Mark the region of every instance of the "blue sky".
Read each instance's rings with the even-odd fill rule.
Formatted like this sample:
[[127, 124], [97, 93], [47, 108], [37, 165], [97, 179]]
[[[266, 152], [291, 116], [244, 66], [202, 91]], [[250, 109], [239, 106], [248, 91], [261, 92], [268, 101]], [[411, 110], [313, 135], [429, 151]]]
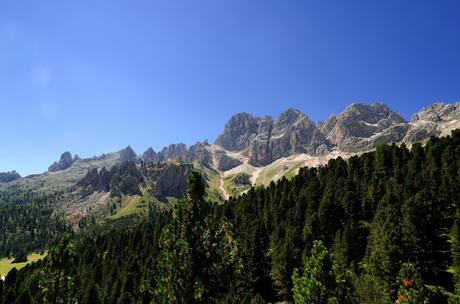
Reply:
[[203, 139], [214, 140], [230, 116], [238, 112], [277, 116], [279, 112], [291, 107], [300, 109], [316, 121], [326, 119], [330, 113], [339, 112], [351, 102], [383, 102], [407, 118], [422, 107], [436, 101], [452, 102], [460, 99], [460, 2], [456, 0], [426, 1], [422, 0], [362, 1], [250, 0], [139, 0], [127, 1], [116, 0], [42, 1], [3, 0], [0, 4], [0, 114], [2, 126], [0, 152], [0, 171], [16, 169], [22, 174], [42, 172], [65, 150], [87, 157], [117, 150], [129, 144], [139, 153], [151, 145], [156, 151], [169, 143], [182, 142], [190, 144]]

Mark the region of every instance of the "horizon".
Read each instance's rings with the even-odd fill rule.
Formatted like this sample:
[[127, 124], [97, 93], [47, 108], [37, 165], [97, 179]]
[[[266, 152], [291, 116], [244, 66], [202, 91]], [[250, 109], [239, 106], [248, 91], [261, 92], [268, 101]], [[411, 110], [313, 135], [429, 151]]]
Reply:
[[213, 142], [231, 116], [240, 112], [277, 117], [279, 113], [289, 108], [299, 109], [316, 123], [334, 113], [338, 114], [352, 102], [370, 103], [382, 102], [406, 119], [424, 107], [436, 102], [452, 103], [459, 100], [460, 39], [458, 35], [460, 3], [451, 0], [440, 3], [396, 0], [380, 3], [371, 3], [364, 1], [318, 3], [311, 1], [294, 1], [287, 3], [272, 1], [223, 1], [218, 3], [206, 0], [191, 3], [187, 1], [139, 1], [137, 6], [109, 1], [66, 3], [57, 0], [39, 1], [6, 1], [0, 5], [0, 102], [3, 126], [0, 172], [15, 170], [24, 176], [45, 171], [65, 150], [84, 158], [120, 150], [129, 144], [137, 153], [151, 146], [157, 151], [170, 144], [184, 142], [187, 146], [206, 139]]
[[[55, 161], [58, 161], [61, 155], [67, 152], [71, 153], [72, 157], [78, 156], [81, 159], [88, 159], [101, 156], [105, 154], [115, 153], [125, 149], [129, 147], [135, 152], [137, 156], [141, 157], [142, 155], [147, 149], [152, 148], [155, 152], [159, 152], [170, 145], [175, 144], [185, 144], [188, 149], [192, 145], [202, 142], [207, 142], [211, 145], [216, 143], [214, 142], [221, 133], [217, 133], [219, 134], [212, 140], [208, 139], [196, 140], [189, 143], [177, 142], [172, 142], [160, 148], [156, 149], [151, 146], [147, 146], [144, 150], [140, 151], [133, 147], [129, 143], [124, 146], [112, 151], [106, 151], [99, 154], [85, 155], [80, 155], [71, 151], [67, 150], [58, 153], [58, 155]], [[456, 103], [460, 102], [460, 101], [446, 102], [435, 102], [422, 107], [417, 111], [411, 114], [410, 113], [410, 117], [405, 117], [396, 110], [391, 108], [389, 109], [398, 114], [402, 117], [408, 122], [409, 122], [412, 116], [426, 107], [437, 103], [450, 104]], [[332, 112], [328, 117], [335, 115], [341, 115], [339, 114], [347, 109], [350, 106], [354, 104], [359, 104], [372, 105], [378, 103], [388, 106], [385, 103], [381, 102], [366, 103], [360, 102], [353, 102], [344, 108], [339, 113]], [[27, 174], [23, 174], [16, 169], [1, 171], [0, 169], [0, 173], [7, 172], [15, 172], [19, 173], [23, 177], [27, 177], [31, 175], [43, 173], [47, 171], [48, 167], [46, 167], [43, 171], [39, 172], [32, 172]], [[281, 112], [276, 115], [267, 115], [255, 116], [258, 118], [269, 116], [275, 119], [278, 119], [280, 114], [290, 109], [298, 110], [307, 115], [311, 119], [309, 115], [303, 111], [295, 108], [290, 108]], [[322, 120], [312, 120], [315, 124], [317, 126], [319, 122], [324, 122], [329, 118]], [[229, 119], [234, 116], [238, 114], [244, 113], [253, 114], [246, 112], [239, 112], [230, 116]], [[221, 132], [224, 130], [225, 124], [229, 121], [227, 120], [223, 125]], [[51, 165], [52, 163], [48, 164]]]

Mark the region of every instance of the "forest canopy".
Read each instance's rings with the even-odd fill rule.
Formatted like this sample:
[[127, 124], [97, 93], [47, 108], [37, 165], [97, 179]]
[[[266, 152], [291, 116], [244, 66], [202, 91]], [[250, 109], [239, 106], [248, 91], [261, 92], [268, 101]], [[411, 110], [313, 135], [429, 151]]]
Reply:
[[425, 145], [414, 144], [410, 149], [404, 145], [379, 145], [375, 151], [347, 159], [337, 158], [318, 168], [303, 168], [290, 180], [284, 178], [265, 187], [252, 188], [245, 194], [231, 198], [224, 204], [216, 204], [206, 200], [204, 179], [196, 172], [190, 176], [186, 196], [170, 211], [160, 211], [152, 207], [147, 218], [132, 227], [111, 230], [78, 238], [68, 235], [51, 251], [46, 259], [18, 271], [12, 270], [0, 287], [0, 303], [264, 303], [282, 301], [307, 303], [460, 303], [460, 131], [454, 131], [452, 135], [444, 138], [431, 138]]

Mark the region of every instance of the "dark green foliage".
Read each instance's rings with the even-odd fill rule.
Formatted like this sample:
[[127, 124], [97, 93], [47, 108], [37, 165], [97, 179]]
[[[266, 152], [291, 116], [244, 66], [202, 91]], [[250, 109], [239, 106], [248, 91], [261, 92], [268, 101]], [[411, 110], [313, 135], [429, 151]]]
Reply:
[[315, 241], [310, 255], [305, 262], [302, 275], [295, 271], [292, 278], [293, 282], [293, 295], [294, 303], [299, 304], [324, 304], [347, 303], [347, 289], [352, 285], [351, 280], [351, 276], [347, 276], [347, 271], [339, 268], [337, 263], [326, 248], [321, 241]]
[[452, 228], [451, 234], [452, 240], [451, 250], [452, 260], [452, 270], [454, 271], [455, 293], [457, 298], [455, 303], [460, 303], [460, 210], [457, 210], [454, 224]]
[[60, 193], [42, 193], [24, 190], [16, 186], [0, 190], [0, 257], [9, 256], [17, 257], [18, 253], [24, 257], [29, 252], [43, 249], [56, 243], [63, 234], [70, 231], [70, 228], [62, 217], [53, 212], [54, 206], [59, 202]]
[[383, 281], [379, 278], [375, 276], [368, 273], [364, 273], [355, 278], [354, 285], [354, 303], [367, 304], [388, 304], [392, 303], [391, 298], [388, 291], [388, 285]]
[[430, 303], [429, 294], [422, 281], [419, 273], [412, 263], [403, 263], [397, 277], [397, 284], [399, 284], [399, 288], [398, 292], [397, 301], [398, 304], [421, 304]]
[[[404, 146], [382, 145], [374, 152], [352, 157], [347, 161], [336, 159], [319, 168], [303, 168], [290, 180], [282, 179], [265, 187], [251, 188], [248, 192], [221, 205], [208, 202], [204, 199], [204, 183], [199, 173], [191, 176], [186, 198], [180, 201], [172, 211], [160, 212], [152, 210], [150, 219], [133, 226], [128, 224], [122, 229], [98, 230], [58, 246], [45, 260], [9, 274], [0, 293], [4, 303], [13, 303], [19, 298], [39, 304], [55, 284], [45, 283], [43, 276], [58, 282], [60, 296], [83, 303], [258, 303], [296, 300], [303, 303], [434, 303], [459, 303], [460, 244], [459, 196], [460, 174], [460, 131], [449, 137], [431, 140], [424, 146], [416, 144], [410, 150]], [[74, 248], [73, 262], [62, 266], [53, 262], [60, 256], [67, 256], [61, 248]]]
[[238, 185], [251, 185], [250, 176], [248, 174], [242, 173], [240, 173], [236, 175], [234, 179], [234, 183]]
[[40, 286], [42, 295], [42, 301], [46, 303], [71, 303], [75, 298], [74, 293], [75, 295], [76, 290], [73, 267], [75, 267], [77, 256], [75, 245], [70, 239], [70, 235], [65, 235], [61, 241], [50, 253], [41, 275]]
[[155, 300], [161, 303], [207, 303], [220, 301], [227, 296], [240, 272], [241, 262], [237, 255], [237, 245], [232, 234], [232, 227], [224, 221], [215, 218], [210, 214], [211, 208], [204, 199], [205, 191], [205, 185], [200, 173], [193, 172], [189, 179], [189, 183], [186, 200], [178, 203], [174, 211], [172, 222], [164, 229], [161, 237], [160, 244], [162, 251], [159, 262], [159, 272], [164, 274], [159, 279]]
[[[9, 293], [12, 298], [16, 299], [22, 291], [28, 290], [34, 303], [81, 303], [115, 303], [129, 299], [135, 299], [141, 303], [149, 303], [153, 298], [153, 289], [156, 285], [156, 260], [158, 256], [158, 242], [161, 231], [164, 224], [164, 220], [159, 219], [155, 221], [143, 221], [131, 227], [102, 229], [96, 237], [92, 234], [85, 234], [78, 238], [67, 236], [53, 249], [49, 253], [48, 257], [41, 261], [20, 270], [10, 272], [5, 283], [7, 287], [4, 293]], [[15, 303], [6, 301], [4, 303]]]
[[[243, 258], [243, 266], [253, 293], [262, 295], [268, 301], [291, 299], [292, 280], [293, 268], [302, 269], [302, 256], [308, 256], [314, 239], [321, 239], [326, 247], [331, 249], [338, 264], [353, 271], [356, 278], [354, 298], [369, 304], [379, 297], [383, 303], [395, 300], [399, 286], [395, 281], [403, 262], [410, 261], [417, 268], [424, 283], [434, 286], [438, 290], [453, 290], [452, 277], [448, 271], [451, 260], [448, 235], [454, 221], [454, 210], [459, 204], [459, 194], [458, 190], [459, 180], [458, 164], [460, 157], [460, 148], [460, 132], [456, 131], [451, 137], [430, 140], [426, 146], [414, 145], [413, 150], [409, 150], [404, 146], [382, 145], [374, 152], [351, 158], [346, 162], [341, 159], [331, 160], [326, 167], [303, 169], [289, 182], [283, 179], [264, 188], [254, 189], [236, 199], [231, 199], [224, 207], [224, 214], [233, 222], [240, 244], [240, 253]], [[365, 300], [362, 296], [366, 289], [373, 294]], [[445, 298], [448, 293], [442, 292], [438, 299]]]

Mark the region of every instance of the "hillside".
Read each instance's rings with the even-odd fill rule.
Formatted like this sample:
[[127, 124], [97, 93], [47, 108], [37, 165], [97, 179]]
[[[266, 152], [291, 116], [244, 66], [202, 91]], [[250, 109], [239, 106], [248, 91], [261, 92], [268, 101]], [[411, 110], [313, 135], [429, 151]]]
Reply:
[[292, 178], [302, 166], [315, 167], [326, 164], [329, 160], [340, 156], [345, 159], [373, 150], [382, 142], [404, 144], [410, 147], [413, 143], [426, 141], [432, 136], [446, 136], [454, 129], [460, 127], [460, 102], [450, 104], [436, 103], [417, 112], [407, 121], [383, 104], [377, 103], [370, 105], [356, 103], [349, 106], [339, 115], [331, 115], [327, 121], [315, 123], [305, 114], [297, 110], [290, 109], [280, 114], [278, 118], [267, 117], [259, 118], [247, 113], [237, 114], [230, 118], [223, 130], [213, 144], [203, 141], [188, 147], [184, 144], [172, 144], [157, 152], [150, 148], [139, 156], [129, 145], [122, 150], [88, 158], [81, 158], [68, 152], [63, 153], [58, 161], [51, 164], [47, 172], [24, 177], [14, 172], [1, 173], [0, 189], [18, 188], [22, 190], [49, 193], [60, 193], [59, 202], [51, 206], [54, 215], [65, 218], [75, 230], [108, 219], [135, 214], [144, 215], [149, 205], [169, 209], [185, 190], [186, 176], [193, 170], [199, 170], [205, 177], [208, 197], [217, 203], [245, 192], [252, 186], [266, 185], [283, 177]]
[[[14, 303], [14, 299], [36, 303], [56, 298], [58, 302], [99, 303], [273, 303], [277, 302], [314, 303], [427, 303], [440, 304], [455, 303], [459, 300], [460, 280], [460, 205], [460, 132], [456, 131], [451, 136], [429, 139], [425, 145], [415, 144], [409, 149], [403, 145], [379, 145], [375, 151], [351, 157], [346, 161], [340, 157], [329, 160], [326, 165], [318, 168], [303, 168], [289, 180], [284, 178], [265, 187], [252, 188], [241, 196], [229, 199], [225, 204], [213, 204], [205, 199], [205, 180], [197, 172], [190, 176], [186, 195], [171, 211], [151, 210], [148, 218], [131, 228], [106, 231], [96, 236], [87, 235], [75, 240], [67, 237], [41, 262], [9, 274], [0, 290], [4, 303]], [[247, 176], [239, 180], [247, 181]]]

